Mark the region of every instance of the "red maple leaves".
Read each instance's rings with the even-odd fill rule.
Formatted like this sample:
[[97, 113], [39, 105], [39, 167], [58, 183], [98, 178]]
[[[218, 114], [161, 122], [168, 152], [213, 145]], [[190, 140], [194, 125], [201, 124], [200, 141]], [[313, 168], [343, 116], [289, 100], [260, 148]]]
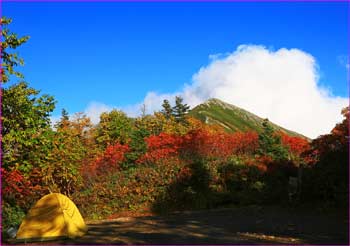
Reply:
[[1, 172], [3, 181], [3, 185], [2, 189], [4, 197], [11, 197], [20, 199], [24, 196], [29, 194], [30, 184], [30, 182], [24, 178], [24, 177], [19, 170], [13, 170], [9, 171], [3, 168], [1, 168]]
[[288, 147], [291, 153], [296, 154], [294, 155], [299, 155], [304, 152], [308, 150], [310, 148], [310, 144], [309, 143], [306, 139], [299, 137], [295, 137], [287, 135], [282, 133], [281, 136], [282, 144]]
[[196, 129], [182, 136], [172, 134], [162, 133], [158, 135], [153, 135], [145, 139], [147, 146], [147, 153], [142, 156], [138, 161], [138, 163], [152, 162], [173, 157], [198, 158], [215, 158], [224, 159], [234, 154], [246, 154], [254, 152], [258, 146], [258, 136], [256, 132], [238, 133], [231, 134], [223, 132], [212, 132], [205, 129]]
[[139, 163], [157, 162], [158, 160], [165, 159], [171, 157], [177, 156], [181, 147], [183, 142], [183, 138], [182, 137], [177, 135], [164, 133], [160, 133], [159, 135], [153, 135], [146, 138], [145, 137], [145, 141], [147, 145], [147, 152], [136, 161]]
[[83, 166], [82, 171], [83, 176], [87, 177], [103, 175], [109, 173], [120, 170], [120, 165], [125, 159], [125, 154], [130, 151], [130, 149], [128, 145], [123, 145], [119, 143], [115, 143], [115, 144], [107, 146], [107, 147], [103, 153], [98, 156], [85, 166]]

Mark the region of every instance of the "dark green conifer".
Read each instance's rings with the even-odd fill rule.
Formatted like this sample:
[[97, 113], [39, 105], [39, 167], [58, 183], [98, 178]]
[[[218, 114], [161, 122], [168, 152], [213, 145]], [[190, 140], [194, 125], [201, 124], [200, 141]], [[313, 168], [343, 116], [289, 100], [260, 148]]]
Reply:
[[190, 106], [186, 104], [183, 103], [183, 98], [179, 96], [176, 96], [175, 101], [175, 105], [172, 110], [173, 110], [173, 115], [176, 121], [182, 123], [186, 123], [186, 119], [185, 116], [188, 112], [190, 108]]
[[164, 99], [166, 100], [164, 100], [162, 105], [163, 109], [161, 112], [164, 114], [167, 119], [169, 119], [173, 114], [173, 109], [170, 104], [168, 100]]

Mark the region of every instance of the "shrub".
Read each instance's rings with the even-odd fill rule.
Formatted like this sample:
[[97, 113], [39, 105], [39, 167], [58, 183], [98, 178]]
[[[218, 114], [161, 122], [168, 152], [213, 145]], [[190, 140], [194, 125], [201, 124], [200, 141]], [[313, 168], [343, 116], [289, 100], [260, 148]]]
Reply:
[[25, 212], [17, 205], [10, 205], [9, 203], [5, 202], [3, 202], [2, 205], [2, 230], [3, 232], [7, 230], [7, 229], [11, 227], [15, 227], [19, 226], [25, 216]]
[[74, 195], [75, 202], [80, 209], [83, 215], [89, 218], [104, 218], [118, 212], [128, 210], [135, 210], [151, 206], [151, 205], [170, 184], [176, 177], [183, 163], [175, 158], [169, 158], [167, 159], [152, 165], [141, 165], [112, 173], [106, 173], [104, 178], [95, 180], [89, 187]]
[[262, 196], [262, 192], [265, 187], [264, 175], [264, 171], [255, 165], [239, 164], [231, 161], [222, 166], [219, 170], [223, 184], [224, 184], [224, 190], [227, 192], [226, 203], [230, 202], [231, 203], [241, 204], [260, 203]]
[[193, 130], [186, 135], [184, 137], [182, 149], [182, 156], [188, 159], [196, 159], [201, 158], [208, 159], [218, 159], [225, 160], [234, 154], [239, 155], [247, 154], [251, 154], [255, 152], [258, 146], [258, 136], [255, 132], [239, 133], [230, 134], [223, 132], [218, 131], [216, 132], [212, 132], [204, 128]]
[[147, 152], [136, 161], [139, 163], [155, 163], [161, 161], [159, 160], [170, 158], [178, 155], [182, 142], [182, 140], [181, 136], [179, 136], [172, 134], [162, 133], [158, 135], [153, 135], [146, 138], [145, 137], [145, 141], [147, 145]]
[[310, 150], [303, 154], [309, 159], [312, 165], [307, 166], [303, 175], [302, 198], [305, 201], [316, 201], [333, 206], [344, 207], [348, 207], [349, 185], [349, 106], [342, 111], [344, 118], [342, 122], [337, 124], [333, 129], [330, 134], [323, 135], [312, 141]]
[[81, 168], [81, 172], [86, 182], [92, 181], [99, 178], [105, 178], [107, 173], [114, 173], [121, 170], [121, 164], [125, 159], [125, 155], [129, 150], [129, 145], [123, 145], [119, 143], [115, 143], [114, 145], [109, 145], [102, 154], [98, 156], [89, 163]]

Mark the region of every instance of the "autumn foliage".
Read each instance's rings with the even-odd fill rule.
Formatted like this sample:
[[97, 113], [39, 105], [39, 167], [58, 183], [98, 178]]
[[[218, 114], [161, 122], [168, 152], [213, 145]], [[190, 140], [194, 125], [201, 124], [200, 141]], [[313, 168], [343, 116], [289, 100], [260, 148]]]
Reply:
[[[321, 137], [311, 142], [304, 138], [297, 137], [274, 131], [266, 120], [264, 132], [227, 132], [219, 126], [210, 126], [191, 118], [178, 121], [158, 113], [153, 116], [145, 116], [133, 121], [119, 112], [104, 118], [103, 126], [93, 127], [85, 116], [79, 115], [72, 121], [66, 114], [59, 122], [55, 131], [49, 131], [45, 140], [52, 150], [46, 155], [47, 161], [28, 170], [24, 176], [19, 169], [2, 169], [3, 181], [3, 190], [9, 215], [18, 209], [27, 209], [20, 201], [26, 201], [23, 197], [31, 197], [31, 201], [50, 190], [56, 189], [69, 195], [80, 208], [83, 215], [92, 218], [100, 218], [113, 217], [114, 212], [127, 210], [152, 209], [156, 211], [185, 209], [210, 208], [232, 203], [237, 204], [276, 203], [288, 201], [288, 180], [290, 176], [296, 176], [300, 166], [317, 167], [309, 171], [313, 173], [321, 173], [316, 177], [323, 177], [319, 182], [312, 174], [310, 180], [316, 180], [325, 191], [320, 194], [328, 199], [338, 185], [335, 178], [337, 171], [332, 176], [328, 175], [331, 162], [327, 159], [338, 159], [333, 154], [345, 150], [348, 118], [342, 123], [337, 125], [330, 134]], [[316, 196], [320, 196], [315, 185], [309, 185], [305, 190]], [[322, 180], [328, 180], [332, 187], [322, 184]], [[128, 127], [118, 127], [127, 121]], [[12, 203], [19, 207], [12, 207]]]
[[343, 121], [335, 126], [331, 132], [331, 133], [320, 136], [312, 141], [309, 149], [301, 155], [308, 160], [308, 164], [310, 164], [306, 170], [302, 195], [303, 199], [309, 201], [321, 201], [334, 206], [342, 206], [348, 208], [349, 194], [349, 123], [349, 107], [343, 109], [342, 113], [344, 117]]
[[29, 190], [30, 182], [24, 178], [20, 171], [16, 170], [7, 171], [6, 169], [2, 168], [1, 167], [1, 172], [3, 181], [3, 185], [2, 190], [4, 196], [8, 198], [10, 197], [13, 199], [22, 199], [25, 195], [29, 195], [30, 194]]
[[291, 153], [295, 155], [300, 155], [304, 152], [308, 150], [310, 148], [310, 144], [306, 139], [299, 137], [291, 136], [282, 133], [281, 135], [282, 139], [282, 144], [288, 147]]
[[256, 150], [257, 146], [257, 140], [258, 136], [255, 132], [241, 133], [237, 133], [231, 134], [223, 132], [211, 132], [205, 129], [198, 129], [190, 132], [184, 136], [183, 145], [183, 153], [188, 156], [195, 156], [205, 158], [219, 158], [224, 159], [234, 154], [245, 154], [252, 153]]
[[116, 143], [112, 145], [108, 145], [103, 153], [99, 155], [89, 163], [85, 166], [82, 167], [82, 175], [85, 177], [93, 177], [103, 175], [107, 173], [113, 173], [120, 170], [120, 165], [125, 159], [125, 154], [130, 150], [128, 145], [123, 145], [119, 143]]
[[288, 191], [288, 178], [303, 168], [304, 173], [303, 180], [302, 195], [313, 201], [343, 203], [348, 200], [349, 114], [349, 108], [342, 110], [344, 120], [335, 126], [331, 133], [319, 137], [311, 142], [305, 139], [276, 132], [267, 119], [262, 122], [262, 132], [228, 132], [220, 125], [209, 125], [188, 116], [189, 106], [183, 102], [182, 97], [176, 97], [174, 107], [166, 99], [162, 105], [164, 110], [147, 116], [144, 109], [141, 116], [135, 119], [118, 110], [102, 113], [98, 124], [93, 125], [88, 117], [81, 113], [70, 116], [66, 110], [62, 110], [62, 117], [53, 127], [50, 116], [55, 107], [54, 97], [47, 95], [40, 95], [40, 91], [30, 87], [27, 83], [10, 81], [17, 76], [22, 82], [23, 76], [15, 68], [23, 62], [12, 50], [27, 41], [28, 37], [19, 38], [6, 28], [11, 20], [2, 17], [1, 24], [4, 29], [4, 41], [1, 53], [5, 68], [1, 70], [2, 82], [11, 84], [1, 89], [2, 101], [1, 131], [2, 149], [2, 218], [4, 229], [18, 225], [29, 208], [41, 197], [50, 192], [61, 192], [73, 199], [85, 217], [91, 219], [111, 217], [113, 213], [125, 210], [152, 209], [184, 209], [211, 208], [227, 204], [253, 204], [285, 202]]
[[154, 163], [159, 161], [165, 159], [178, 155], [180, 149], [182, 145], [182, 137], [177, 135], [165, 133], [160, 133], [159, 135], [155, 136], [156, 135], [152, 135], [149, 137], [145, 138], [145, 141], [147, 145], [147, 152], [136, 162], [140, 163]]

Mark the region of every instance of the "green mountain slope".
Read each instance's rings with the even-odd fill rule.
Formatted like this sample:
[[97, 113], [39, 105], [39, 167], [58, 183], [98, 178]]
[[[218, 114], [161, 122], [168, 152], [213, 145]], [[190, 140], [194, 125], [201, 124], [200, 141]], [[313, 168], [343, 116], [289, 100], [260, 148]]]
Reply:
[[[197, 106], [190, 111], [189, 115], [200, 120], [205, 123], [210, 124], [216, 124], [221, 126], [225, 128], [228, 132], [245, 131], [253, 130], [258, 132], [262, 132], [262, 123], [264, 119], [259, 117], [254, 114], [235, 106], [224, 102], [218, 99], [210, 99], [205, 102]], [[270, 122], [272, 126], [275, 130], [281, 131], [289, 135], [294, 136], [299, 136], [307, 139], [307, 137], [292, 131], [288, 130]]]

